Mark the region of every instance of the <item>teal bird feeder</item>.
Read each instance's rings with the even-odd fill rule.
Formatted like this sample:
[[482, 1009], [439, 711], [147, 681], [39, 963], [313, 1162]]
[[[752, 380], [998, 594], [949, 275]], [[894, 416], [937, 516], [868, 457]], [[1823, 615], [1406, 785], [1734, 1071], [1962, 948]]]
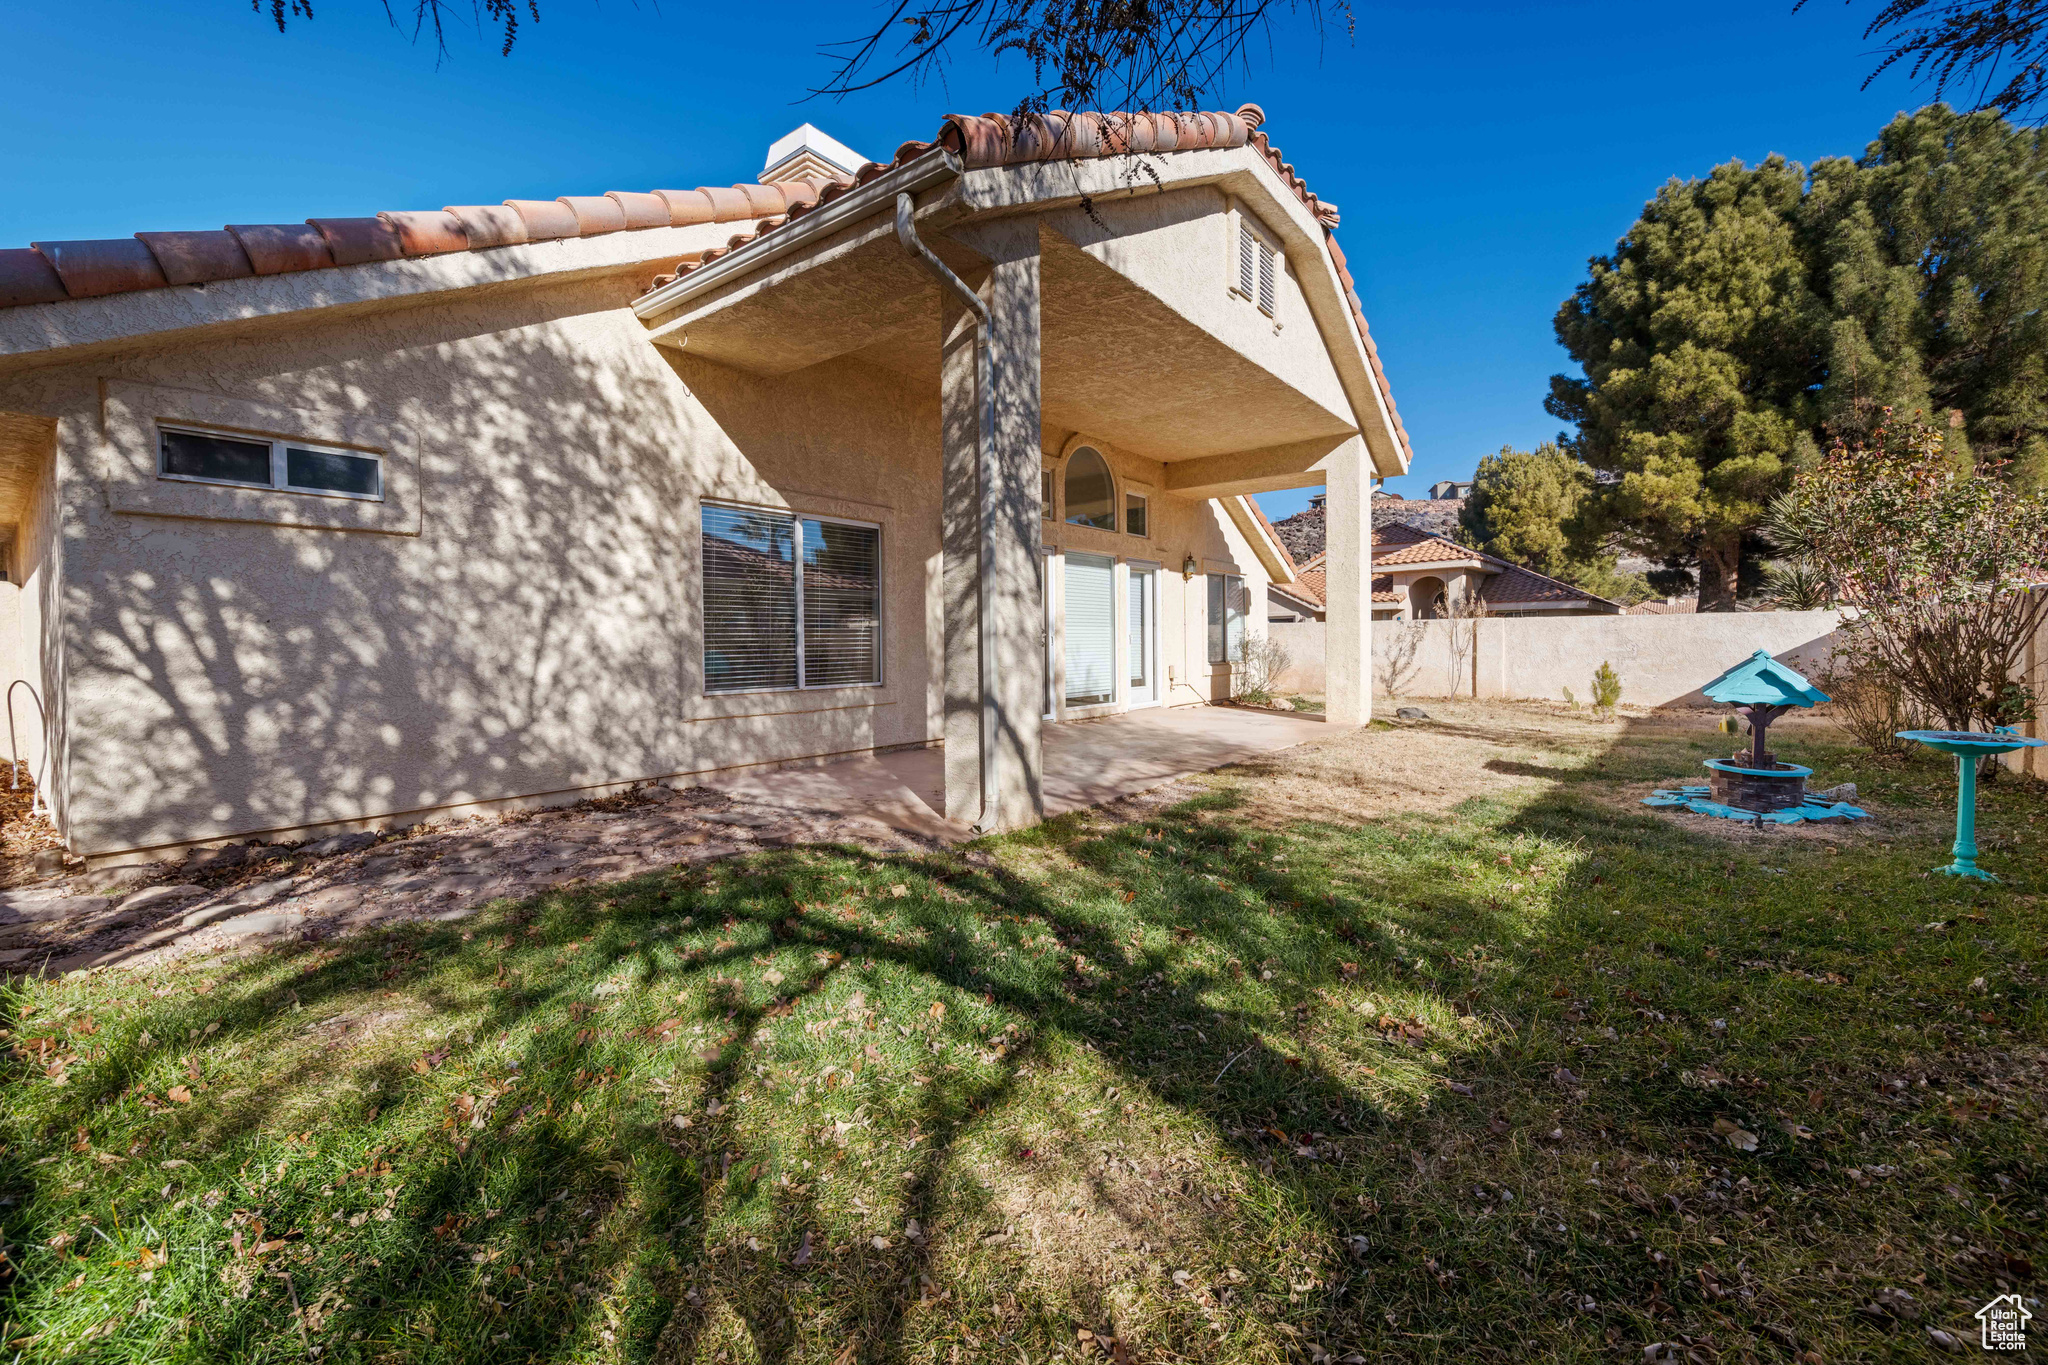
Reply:
[[1711, 700], [1730, 705], [1748, 721], [1751, 742], [1747, 752], [1738, 752], [1725, 759], [1706, 760], [1714, 801], [1745, 811], [1766, 812], [1800, 807], [1806, 800], [1805, 782], [1813, 770], [1796, 764], [1781, 763], [1765, 747], [1769, 725], [1789, 710], [1810, 708], [1830, 699], [1795, 670], [1775, 660], [1768, 652], [1760, 649], [1707, 684], [1701, 691]]
[[1996, 727], [1990, 732], [1902, 731], [1896, 735], [1956, 757], [1958, 773], [1958, 796], [1956, 834], [1950, 864], [1934, 869], [1936, 873], [1993, 882], [2001, 879], [1976, 865], [1977, 852], [1974, 813], [1978, 759], [2026, 748], [2044, 746], [2048, 741], [2020, 736], [2011, 727]]

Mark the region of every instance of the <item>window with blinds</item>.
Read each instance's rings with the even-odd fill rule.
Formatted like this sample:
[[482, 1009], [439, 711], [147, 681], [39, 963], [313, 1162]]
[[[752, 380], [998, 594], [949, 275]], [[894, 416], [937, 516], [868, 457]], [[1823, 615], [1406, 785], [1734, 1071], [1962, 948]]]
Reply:
[[1238, 219], [1239, 233], [1237, 265], [1237, 291], [1269, 317], [1275, 315], [1277, 304], [1277, 281], [1279, 266], [1277, 249], [1252, 223], [1248, 216], [1240, 212]]
[[1211, 574], [1207, 576], [1207, 616], [1208, 660], [1213, 665], [1242, 662], [1244, 658], [1245, 631], [1249, 605], [1247, 592], [1242, 577], [1237, 575]]
[[719, 693], [879, 684], [881, 680], [879, 527], [756, 509], [705, 505], [702, 510], [702, 569], [705, 691]]
[[1068, 553], [1065, 557], [1065, 701], [1071, 706], [1106, 704], [1114, 700], [1115, 595], [1114, 586], [1114, 561], [1107, 557]]

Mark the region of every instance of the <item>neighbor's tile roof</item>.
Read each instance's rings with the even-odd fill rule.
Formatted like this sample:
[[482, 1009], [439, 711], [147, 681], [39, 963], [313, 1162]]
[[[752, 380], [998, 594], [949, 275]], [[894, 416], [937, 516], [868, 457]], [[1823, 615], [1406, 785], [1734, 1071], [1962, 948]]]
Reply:
[[755, 228], [703, 253], [711, 261], [943, 144], [970, 169], [1041, 161], [1251, 146], [1267, 160], [1318, 222], [1377, 386], [1407, 458], [1413, 453], [1335, 231], [1340, 218], [1336, 206], [1320, 201], [1260, 129], [1264, 110], [1247, 103], [1237, 111], [1136, 114], [1055, 111], [1014, 120], [999, 114], [947, 115], [934, 141], [906, 141], [887, 165], [869, 162], [848, 179], [819, 185], [806, 181], [576, 196], [420, 211], [384, 211], [370, 217], [308, 219], [304, 224], [230, 225], [218, 231], [145, 232], [123, 239], [37, 242], [23, 249], [0, 249], [0, 308], [440, 254], [649, 227], [751, 221]]
[[1475, 560], [1484, 558], [1481, 553], [1439, 536], [1432, 535], [1403, 524], [1375, 525], [1373, 533], [1373, 561], [1375, 565], [1419, 564], [1451, 560]]
[[791, 221], [941, 146], [958, 156], [967, 169], [1063, 160], [1250, 146], [1263, 156], [1318, 222], [1375, 381], [1406, 457], [1412, 460], [1412, 449], [1335, 231], [1340, 219], [1337, 207], [1320, 200], [1260, 129], [1266, 115], [1258, 105], [1247, 103], [1233, 113], [1185, 111], [1145, 114], [1055, 111], [1013, 119], [1002, 114], [947, 115], [934, 140], [905, 142], [887, 164], [869, 162], [849, 180], [827, 185], [815, 202], [761, 219], [754, 232], [735, 235], [724, 248], [711, 248], [698, 262], [681, 265], [678, 275], [656, 279], [655, 288], [745, 246]]
[[[1501, 566], [1482, 580], [1481, 596], [1489, 605], [1508, 606], [1584, 601], [1604, 604], [1608, 600], [1572, 585], [1405, 526], [1374, 527], [1373, 567], [1432, 561], [1449, 558], [1480, 559]], [[1295, 582], [1318, 602], [1327, 603], [1326, 553], [1318, 552], [1301, 564]], [[1372, 581], [1372, 601], [1376, 604], [1405, 604], [1405, 598], [1394, 590], [1391, 575], [1376, 575]], [[1383, 554], [1385, 547], [1399, 547]]]
[[[1319, 553], [1298, 569], [1295, 584], [1303, 590], [1299, 595], [1312, 598], [1318, 604], [1327, 604], [1326, 562], [1324, 554]], [[1391, 576], [1377, 575], [1371, 581], [1371, 599], [1374, 604], [1400, 604], [1405, 600], [1394, 590]]]
[[1481, 597], [1490, 605], [1532, 605], [1555, 602], [1602, 602], [1606, 600], [1577, 587], [1515, 565], [1510, 565], [1484, 579], [1480, 589]]
[[264, 276], [644, 228], [757, 219], [815, 203], [820, 187], [806, 180], [779, 183], [563, 197], [553, 200], [507, 200], [502, 205], [453, 206], [436, 211], [385, 211], [370, 217], [309, 219], [304, 224], [230, 225], [218, 231], [143, 232], [124, 239], [38, 242], [24, 249], [0, 249], [0, 308], [258, 276]]

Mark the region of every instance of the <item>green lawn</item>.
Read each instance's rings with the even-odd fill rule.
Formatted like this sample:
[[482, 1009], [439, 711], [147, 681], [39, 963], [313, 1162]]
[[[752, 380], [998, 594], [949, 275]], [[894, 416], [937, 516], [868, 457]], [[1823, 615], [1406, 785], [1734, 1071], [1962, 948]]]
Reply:
[[[476, 918], [175, 969], [16, 983], [1, 995], [0, 1310], [7, 1360], [662, 1361], [1208, 1361], [1638, 1359], [1657, 1341], [1673, 1360], [1928, 1360], [1942, 1329], [1977, 1351], [1971, 1313], [2006, 1284], [2030, 1290], [2043, 1199], [2042, 790], [2006, 781], [1984, 794], [1985, 862], [2011, 875], [2001, 890], [1931, 879], [1952, 786], [1938, 762], [1877, 763], [1789, 725], [1778, 752], [1860, 784], [1885, 821], [1820, 839], [1750, 839], [1627, 808], [1613, 784], [1685, 776], [1728, 741], [1704, 728], [1456, 707], [1442, 724], [1356, 733], [1214, 782], [1203, 797], [1126, 825], [1083, 815], [960, 853], [908, 859], [809, 848], [497, 907]], [[1444, 737], [1492, 749], [1498, 791], [1358, 824], [1269, 818], [1264, 793], [1398, 753], [1412, 761]]]

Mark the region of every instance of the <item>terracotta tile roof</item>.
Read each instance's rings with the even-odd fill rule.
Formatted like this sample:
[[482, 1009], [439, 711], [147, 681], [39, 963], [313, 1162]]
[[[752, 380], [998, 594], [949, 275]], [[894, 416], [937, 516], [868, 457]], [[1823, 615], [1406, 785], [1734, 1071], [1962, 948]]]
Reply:
[[552, 200], [508, 200], [497, 206], [450, 206], [437, 211], [384, 211], [372, 217], [309, 219], [305, 225], [229, 226], [217, 232], [142, 233], [125, 239], [34, 243], [23, 249], [0, 249], [0, 308], [46, 303], [242, 277], [259, 276], [651, 227], [750, 221], [754, 227], [703, 253], [702, 261], [714, 260], [942, 145], [970, 169], [1043, 161], [1251, 146], [1270, 164], [1318, 223], [1375, 381], [1406, 457], [1413, 453], [1336, 234], [1337, 206], [1320, 201], [1263, 132], [1264, 110], [1249, 102], [1234, 112], [1109, 113], [1056, 111], [1015, 120], [999, 114], [946, 116], [934, 140], [904, 142], [889, 164], [869, 162], [848, 179], [819, 184], [810, 180], [556, 198]]
[[677, 275], [657, 278], [655, 288], [747, 245], [780, 226], [940, 147], [954, 153], [968, 169], [1062, 160], [1250, 146], [1270, 164], [1322, 228], [1324, 240], [1373, 375], [1405, 456], [1412, 461], [1412, 449], [1335, 231], [1341, 218], [1336, 206], [1320, 200], [1260, 129], [1266, 115], [1258, 105], [1247, 103], [1233, 113], [1184, 111], [1143, 114], [1054, 111], [1017, 120], [997, 113], [946, 116], [934, 140], [903, 143], [888, 164], [868, 162], [849, 179], [826, 185], [815, 201], [758, 223], [754, 232], [734, 235], [724, 248], [712, 248], [696, 263], [683, 265]]
[[1444, 538], [1401, 524], [1375, 525], [1373, 533], [1373, 561], [1375, 565], [1419, 564], [1450, 560], [1484, 560], [1482, 553]]
[[751, 221], [815, 203], [820, 188], [809, 180], [776, 183], [564, 197], [556, 200], [506, 200], [503, 205], [453, 206], [433, 211], [385, 211], [371, 217], [309, 219], [304, 224], [230, 225], [218, 231], [144, 232], [123, 239], [37, 242], [24, 249], [0, 249], [0, 307], [12, 307], [256, 276], [264, 276], [619, 231], [723, 221]]
[[1607, 600], [1580, 588], [1515, 565], [1508, 565], [1499, 572], [1488, 576], [1481, 583], [1480, 592], [1482, 599], [1491, 606], [1530, 605], [1559, 602], [1580, 602], [1602, 603]]
[[1665, 614], [1692, 614], [1698, 611], [1698, 600], [1696, 596], [1678, 598], [1674, 600], [1656, 599], [1647, 600], [1627, 609], [1632, 614], [1658, 615]]
[[[1491, 606], [1525, 606], [1578, 601], [1619, 606], [1587, 591], [1536, 572], [1483, 555], [1465, 546], [1400, 525], [1374, 528], [1374, 567], [1451, 558], [1480, 559], [1498, 568], [1482, 579], [1481, 596]], [[1301, 564], [1295, 582], [1319, 603], [1326, 603], [1325, 552], [1318, 552]], [[1406, 597], [1396, 592], [1390, 575], [1376, 575], [1372, 582], [1372, 603], [1406, 605]]]

